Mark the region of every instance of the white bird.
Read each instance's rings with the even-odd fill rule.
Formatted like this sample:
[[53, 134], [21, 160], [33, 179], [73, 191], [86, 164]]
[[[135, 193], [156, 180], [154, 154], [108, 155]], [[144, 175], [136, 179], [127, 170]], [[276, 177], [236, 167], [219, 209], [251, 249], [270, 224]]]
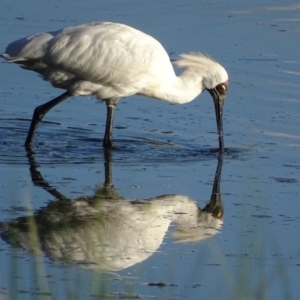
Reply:
[[228, 86], [228, 74], [222, 66], [209, 57], [199, 53], [182, 54], [175, 64], [179, 67], [184, 69], [180, 76], [176, 75], [169, 57], [162, 45], [154, 38], [140, 31], [126, 25], [108, 22], [95, 22], [66, 28], [52, 32], [40, 33], [26, 37], [9, 44], [5, 52], [0, 55], [9, 62], [20, 64], [22, 68], [34, 71], [38, 73], [55, 87], [67, 90], [61, 96], [35, 108], [25, 145], [30, 147], [35, 132], [39, 123], [48, 111], [61, 102], [72, 96], [83, 95], [93, 95], [106, 102], [107, 110], [107, 118], [103, 146], [109, 148], [114, 148], [112, 135], [114, 111], [120, 98], [137, 94], [177, 104], [187, 103], [193, 100], [205, 90], [209, 91], [214, 101], [219, 139], [219, 153], [224, 152], [223, 128], [222, 115], [224, 102]]

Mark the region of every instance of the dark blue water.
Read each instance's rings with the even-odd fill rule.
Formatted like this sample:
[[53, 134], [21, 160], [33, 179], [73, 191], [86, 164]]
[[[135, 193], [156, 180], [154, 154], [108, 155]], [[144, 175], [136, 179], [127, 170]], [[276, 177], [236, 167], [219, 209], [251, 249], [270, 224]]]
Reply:
[[[108, 158], [101, 146], [105, 121], [106, 106], [92, 98], [74, 97], [49, 112], [39, 127], [34, 142], [33, 152], [29, 155], [23, 147], [33, 110], [38, 105], [48, 101], [60, 93], [34, 74], [9, 64], [1, 64], [0, 151], [0, 217], [2, 236], [0, 243], [0, 299], [103, 299], [110, 298], [207, 299], [297, 299], [300, 245], [297, 239], [300, 225], [299, 204], [300, 137], [299, 132], [299, 56], [296, 44], [299, 34], [299, 4], [284, 1], [252, 2], [247, 4], [235, 1], [226, 4], [220, 1], [206, 3], [177, 1], [158, 2], [90, 1], [86, 2], [52, 1], [41, 5], [36, 0], [26, 4], [4, 0], [0, 14], [2, 22], [0, 47], [3, 51], [11, 41], [35, 32], [53, 30], [70, 25], [99, 20], [124, 22], [157, 37], [174, 59], [183, 52], [198, 51], [210, 54], [229, 71], [229, 92], [224, 108], [224, 132], [227, 151], [224, 155], [220, 188], [223, 213], [217, 230], [208, 232], [206, 240], [198, 233], [198, 239], [182, 238], [193, 231], [197, 205], [203, 211], [211, 199], [218, 160], [216, 150], [218, 143], [213, 105], [208, 92], [187, 105], [176, 106], [140, 97], [130, 97], [122, 100], [116, 110], [114, 136], [120, 150], [113, 151]], [[104, 249], [120, 249], [109, 239], [115, 236], [124, 251], [109, 257], [112, 262], [127, 261], [120, 255], [131, 249], [129, 257], [143, 257], [131, 264], [108, 269]], [[17, 218], [35, 215], [37, 227], [27, 227], [32, 223]], [[61, 198], [67, 199], [67, 214], [63, 214]], [[100, 214], [97, 224], [91, 215], [93, 208]], [[12, 237], [8, 224], [21, 231]], [[37, 218], [45, 208], [49, 215]], [[116, 236], [105, 229], [114, 227]], [[39, 240], [29, 244], [31, 235]], [[202, 223], [201, 228], [215, 228]], [[107, 190], [107, 182], [114, 185]], [[80, 215], [86, 209], [90, 214]]]

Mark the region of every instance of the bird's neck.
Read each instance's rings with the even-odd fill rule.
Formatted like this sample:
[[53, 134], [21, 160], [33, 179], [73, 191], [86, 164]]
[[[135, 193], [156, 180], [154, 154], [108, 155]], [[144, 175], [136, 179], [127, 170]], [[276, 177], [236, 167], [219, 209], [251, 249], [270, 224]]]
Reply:
[[171, 103], [178, 104], [182, 104], [187, 103], [195, 99], [204, 90], [203, 83], [203, 77], [196, 73], [189, 70], [185, 70], [180, 76], [174, 76], [166, 80], [162, 83], [157, 83], [155, 87], [151, 87], [143, 93], [146, 96], [163, 100]]

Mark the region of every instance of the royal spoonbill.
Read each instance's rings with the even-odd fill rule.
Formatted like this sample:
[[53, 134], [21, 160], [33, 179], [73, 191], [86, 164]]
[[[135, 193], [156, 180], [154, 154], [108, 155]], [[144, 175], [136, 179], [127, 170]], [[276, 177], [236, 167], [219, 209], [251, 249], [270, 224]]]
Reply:
[[93, 95], [106, 102], [107, 112], [106, 127], [103, 143], [103, 147], [114, 148], [112, 135], [114, 112], [117, 104], [121, 98], [137, 94], [177, 104], [187, 103], [193, 100], [206, 89], [211, 95], [214, 102], [219, 140], [219, 153], [224, 152], [223, 126], [222, 116], [224, 103], [228, 87], [228, 75], [225, 69], [218, 63], [208, 56], [198, 53], [182, 54], [174, 63], [184, 71], [178, 76], [176, 75], [169, 57], [162, 45], [154, 38], [138, 30], [123, 24], [107, 22], [95, 22], [44, 33], [40, 33], [26, 37], [9, 44], [5, 52], [0, 55], [9, 62], [20, 64], [22, 68], [34, 71], [40, 74], [44, 80], [48, 81], [55, 87], [67, 90], [63, 94], [52, 100], [35, 108], [26, 141], [24, 146], [31, 146], [34, 134], [39, 123], [47, 112], [61, 102], [72, 96], [83, 95]]

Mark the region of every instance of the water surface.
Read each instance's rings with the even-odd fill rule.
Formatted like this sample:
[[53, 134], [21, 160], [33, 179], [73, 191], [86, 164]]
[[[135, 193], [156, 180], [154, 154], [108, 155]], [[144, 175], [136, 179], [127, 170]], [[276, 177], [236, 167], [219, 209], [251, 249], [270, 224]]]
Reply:
[[[229, 92], [224, 109], [225, 154], [222, 161], [222, 173], [219, 177], [220, 193], [214, 193], [215, 174], [220, 162], [214, 151], [218, 145], [213, 105], [208, 92], [187, 105], [178, 106], [140, 97], [132, 97], [121, 100], [116, 112], [114, 136], [120, 149], [107, 156], [101, 145], [105, 121], [106, 106], [91, 97], [73, 98], [54, 108], [39, 126], [34, 142], [33, 153], [27, 153], [23, 147], [33, 110], [38, 105], [48, 101], [61, 93], [33, 74], [10, 64], [1, 64], [0, 151], [0, 217], [2, 237], [0, 241], [0, 299], [81, 299], [132, 298], [153, 299], [297, 299], [300, 262], [298, 235], [300, 225], [299, 210], [299, 103], [299, 59], [297, 43], [299, 35], [299, 4], [287, 1], [256, 1], [249, 3], [212, 1], [208, 3], [176, 1], [155, 2], [93, 1], [84, 2], [58, 1], [45, 2], [42, 7], [36, 0], [25, 4], [4, 0], [0, 14], [2, 22], [0, 47], [3, 51], [11, 41], [35, 32], [53, 30], [70, 25], [99, 20], [122, 22], [137, 27], [159, 39], [173, 59], [183, 52], [198, 51], [210, 54], [227, 68], [230, 77]], [[211, 204], [216, 194], [220, 197], [214, 211]]]

